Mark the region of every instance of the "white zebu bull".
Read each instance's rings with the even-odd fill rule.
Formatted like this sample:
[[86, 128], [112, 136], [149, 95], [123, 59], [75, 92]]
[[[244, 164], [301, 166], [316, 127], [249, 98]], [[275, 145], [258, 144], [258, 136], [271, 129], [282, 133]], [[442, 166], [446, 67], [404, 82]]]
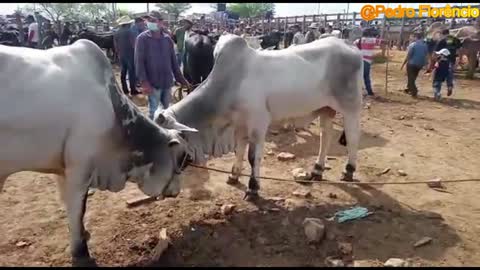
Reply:
[[234, 184], [238, 181], [247, 144], [249, 144], [248, 157], [252, 170], [246, 197], [254, 199], [258, 194], [259, 186], [257, 182], [267, 129], [271, 122], [287, 118], [307, 116], [311, 121], [321, 115], [322, 136], [321, 148], [312, 173], [312, 180], [321, 180], [329, 144], [332, 137], [333, 126], [332, 121], [337, 110], [344, 115], [345, 131], [341, 139], [342, 144], [347, 144], [348, 152], [348, 161], [342, 180], [352, 181], [355, 170], [360, 133], [361, 85], [363, 65], [361, 54], [357, 49], [334, 36], [284, 50], [272, 51], [257, 51], [249, 47], [244, 39], [231, 35], [221, 36], [214, 51], [215, 61], [214, 67], [208, 78], [191, 94], [165, 111], [156, 111], [155, 122], [170, 129], [177, 120], [199, 130], [199, 134], [187, 134], [186, 137], [193, 155], [194, 162], [201, 163], [205, 162], [205, 155], [220, 156], [235, 148], [236, 158], [228, 183]]
[[179, 192], [179, 181], [180, 165], [185, 156], [185, 143], [177, 130], [196, 131], [177, 123], [175, 129], [167, 130], [160, 127], [144, 116], [126, 96], [120, 93], [109, 62], [100, 48], [91, 41], [80, 40], [71, 45], [42, 51], [28, 48], [0, 46], [0, 90], [2, 94], [0, 101], [0, 192], [8, 175], [22, 171], [30, 171], [57, 174], [60, 196], [65, 203], [70, 231], [70, 241], [73, 265], [94, 265], [95, 261], [90, 257], [87, 244], [89, 235], [83, 224], [88, 187], [117, 192], [123, 189], [127, 180], [135, 181], [143, 192], [150, 196], [176, 196]]

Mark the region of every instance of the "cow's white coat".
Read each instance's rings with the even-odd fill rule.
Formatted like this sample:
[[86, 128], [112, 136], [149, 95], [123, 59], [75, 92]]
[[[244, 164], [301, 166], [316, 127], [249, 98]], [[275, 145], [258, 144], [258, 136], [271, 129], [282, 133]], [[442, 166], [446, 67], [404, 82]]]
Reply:
[[[321, 150], [316, 163], [323, 169], [327, 151], [332, 134], [332, 118], [336, 114], [325, 107], [343, 113], [349, 158], [347, 163], [355, 168], [360, 133], [361, 85], [363, 65], [360, 52], [355, 48], [334, 37], [326, 38], [302, 45], [276, 51], [258, 51], [250, 48], [244, 40], [232, 35], [225, 35], [220, 38], [214, 50], [215, 64], [211, 74], [193, 93], [167, 110], [163, 114], [191, 126], [197, 127], [200, 133], [188, 137], [190, 146], [203, 153], [196, 156], [196, 161], [201, 163], [204, 153], [217, 156], [217, 148], [220, 154], [231, 145], [233, 140], [225, 139], [224, 134], [235, 134], [236, 155], [237, 159], [232, 170], [232, 178], [238, 178], [238, 174], [241, 170], [246, 144], [250, 144], [249, 157], [252, 168], [252, 179], [258, 177], [264, 142], [268, 126], [273, 121], [306, 116], [312, 119], [320, 115], [323, 128]], [[223, 133], [218, 131], [223, 123], [230, 123], [236, 132], [228, 133], [228, 129]], [[207, 108], [215, 108], [214, 112]]]

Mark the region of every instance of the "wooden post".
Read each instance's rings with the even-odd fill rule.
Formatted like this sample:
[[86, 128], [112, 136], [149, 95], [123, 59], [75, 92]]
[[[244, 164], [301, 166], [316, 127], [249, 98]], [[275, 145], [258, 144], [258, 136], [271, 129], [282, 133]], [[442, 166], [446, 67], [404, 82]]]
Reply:
[[403, 16], [401, 22], [400, 33], [398, 43], [399, 44], [398, 48], [399, 50], [403, 50], [403, 45], [404, 43], [403, 36], [405, 21], [405, 16]]
[[289, 17], [285, 17], [284, 26], [284, 31], [285, 33], [288, 29], [288, 21]]
[[302, 33], [305, 33], [306, 21], [306, 15], [303, 16], [302, 29]]
[[276, 22], [276, 27], [279, 32], [280, 30], [280, 18], [275, 18]]
[[327, 25], [327, 19], [328, 17], [325, 13], [324, 18], [324, 27], [328, 26]]
[[356, 21], [356, 17], [357, 13], [355, 12], [353, 12], [352, 24], [355, 25]]
[[16, 14], [15, 12], [15, 17], [18, 30], [19, 28], [19, 34], [20, 44], [22, 47], [25, 43], [26, 38], [25, 38], [23, 29], [23, 25], [21, 17], [21, 15], [18, 11]]
[[265, 32], [265, 25], [263, 17], [261, 20], [262, 26], [262, 33], [264, 36]]

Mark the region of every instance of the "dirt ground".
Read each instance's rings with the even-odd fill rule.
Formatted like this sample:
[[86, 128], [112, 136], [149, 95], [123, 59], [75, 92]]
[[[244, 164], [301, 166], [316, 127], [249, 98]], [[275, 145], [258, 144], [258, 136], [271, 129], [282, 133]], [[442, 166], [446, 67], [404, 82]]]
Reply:
[[[158, 201], [133, 208], [126, 208], [126, 200], [142, 195], [134, 185], [129, 185], [121, 193], [97, 192], [88, 199], [86, 226], [92, 236], [89, 242], [92, 254], [100, 265], [209, 266], [324, 266], [327, 256], [342, 258], [349, 265], [354, 259], [358, 265], [382, 265], [389, 257], [409, 259], [415, 266], [480, 266], [480, 202], [478, 198], [480, 183], [447, 184], [443, 193], [423, 185], [392, 185], [361, 187], [350, 185], [315, 185], [308, 187], [293, 183], [285, 183], [262, 180], [260, 193], [263, 198], [259, 203], [253, 204], [242, 200], [248, 179], [242, 177], [240, 186], [234, 187], [226, 184], [227, 175], [190, 168], [185, 172], [185, 188], [178, 198]], [[399, 69], [404, 52], [392, 51], [389, 63], [388, 93], [385, 92], [385, 64], [373, 64], [373, 85], [379, 99], [366, 101], [362, 117], [362, 136], [359, 155], [357, 179], [364, 182], [429, 180], [433, 178], [452, 179], [476, 178], [480, 176], [480, 81], [456, 80], [454, 95], [439, 103], [432, 101], [431, 79], [421, 76], [418, 81], [420, 98], [413, 99], [401, 92], [406, 83], [405, 73]], [[0, 266], [69, 266], [70, 260], [66, 214], [59, 202], [53, 176], [26, 172], [13, 175], [7, 180], [4, 192], [0, 196], [2, 214], [0, 220]], [[317, 123], [309, 128], [312, 134], [281, 130], [278, 135], [268, 134], [267, 148], [275, 154], [265, 155], [261, 171], [262, 175], [290, 178], [292, 169], [300, 167], [310, 169], [316, 158], [319, 146], [319, 128]], [[306, 217], [322, 218], [326, 225], [326, 237], [320, 244], [312, 245], [307, 243], [302, 223]], [[355, 205], [363, 206], [375, 213], [363, 219], [340, 224], [325, 220], [337, 211]], [[323, 175], [329, 180], [335, 181], [339, 179], [346, 160], [346, 149], [334, 142], [329, 153], [331, 169]], [[158, 241], [158, 233], [165, 227], [172, 240], [172, 245], [159, 261], [152, 261], [152, 249]], [[229, 155], [220, 159], [210, 160], [209, 166], [230, 170], [234, 156]], [[279, 152], [289, 152], [296, 155], [295, 161], [281, 162], [275, 157]], [[311, 198], [298, 198], [291, 193], [298, 188], [310, 188]], [[432, 237], [432, 243], [415, 249], [412, 244], [424, 237]], [[234, 213], [224, 216], [219, 209], [225, 204], [236, 205]], [[340, 136], [341, 126], [336, 125], [336, 136]], [[379, 175], [385, 168], [391, 168], [387, 174]], [[399, 177], [398, 170], [402, 170], [408, 175]], [[246, 161], [244, 173], [250, 170]], [[336, 122], [341, 124], [340, 116]]]

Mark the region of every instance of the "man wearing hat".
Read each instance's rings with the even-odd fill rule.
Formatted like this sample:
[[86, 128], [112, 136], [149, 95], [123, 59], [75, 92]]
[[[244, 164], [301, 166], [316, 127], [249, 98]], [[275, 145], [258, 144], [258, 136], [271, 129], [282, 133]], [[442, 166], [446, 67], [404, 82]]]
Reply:
[[[118, 55], [121, 67], [121, 81], [122, 89], [125, 94], [136, 95], [140, 93], [136, 90], [136, 79], [134, 63], [134, 54], [135, 38], [134, 34], [131, 30], [130, 27], [133, 22], [128, 15], [118, 18], [117, 22], [120, 26], [118, 31], [114, 33], [114, 42], [115, 50]], [[126, 75], [128, 71], [128, 78], [129, 76], [130, 92], [127, 86], [126, 79]]]
[[305, 43], [309, 43], [314, 41], [317, 37], [317, 33], [318, 25], [317, 23], [311, 23], [310, 27], [309, 25], [309, 30], [306, 34], [305, 39]]
[[163, 19], [158, 11], [152, 11], [147, 18], [147, 30], [140, 34], [137, 38], [135, 48], [135, 64], [137, 77], [141, 82], [144, 93], [148, 95], [149, 113], [149, 117], [153, 120], [154, 113], [160, 104], [165, 109], [169, 107], [171, 98], [171, 90], [174, 80], [173, 76], [179, 82], [190, 90], [192, 89], [191, 85], [187, 82], [180, 70], [175, 53], [173, 40], [166, 34]]

